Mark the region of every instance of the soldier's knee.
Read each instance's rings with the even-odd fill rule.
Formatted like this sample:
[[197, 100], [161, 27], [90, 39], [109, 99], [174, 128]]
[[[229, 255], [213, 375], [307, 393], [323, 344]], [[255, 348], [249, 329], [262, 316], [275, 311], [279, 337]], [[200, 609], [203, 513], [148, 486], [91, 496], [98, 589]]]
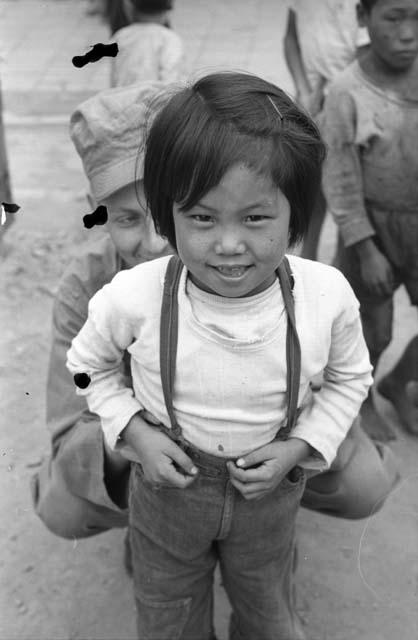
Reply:
[[321, 474], [308, 481], [302, 501], [302, 506], [314, 510], [338, 517], [349, 519], [360, 519], [369, 517], [379, 511], [390, 493], [399, 480], [400, 476], [397, 467], [395, 458], [388, 446], [380, 443], [372, 443], [368, 437], [363, 433], [362, 440], [356, 453], [345, 467], [338, 471]]
[[67, 492], [59, 491], [56, 487], [51, 486], [41, 494], [40, 490], [39, 475], [37, 474], [31, 478], [31, 491], [35, 512], [44, 524], [51, 532], [60, 537], [67, 539], [82, 538], [91, 536], [104, 531], [110, 528], [94, 522], [91, 512], [94, 508], [85, 500]]

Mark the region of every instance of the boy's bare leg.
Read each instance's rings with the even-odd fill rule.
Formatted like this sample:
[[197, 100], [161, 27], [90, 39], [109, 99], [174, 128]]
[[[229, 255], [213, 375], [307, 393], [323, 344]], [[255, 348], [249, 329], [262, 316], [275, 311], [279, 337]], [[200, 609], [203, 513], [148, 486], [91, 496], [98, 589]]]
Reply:
[[378, 383], [377, 390], [384, 398], [391, 402], [397, 412], [401, 423], [406, 431], [414, 435], [418, 435], [418, 334], [409, 343], [405, 349], [400, 359], [393, 369]]
[[[392, 332], [391, 327], [393, 319], [393, 304], [391, 300], [383, 300], [380, 304], [362, 305], [360, 309], [365, 339], [369, 349], [371, 363], [375, 373], [381, 355], [390, 342]], [[383, 418], [377, 410], [373, 394], [374, 384], [361, 408], [360, 413], [364, 430], [370, 438], [377, 441], [384, 442], [396, 439], [396, 433]], [[379, 340], [376, 336], [381, 337], [380, 345]], [[387, 333], [387, 340], [383, 339]]]

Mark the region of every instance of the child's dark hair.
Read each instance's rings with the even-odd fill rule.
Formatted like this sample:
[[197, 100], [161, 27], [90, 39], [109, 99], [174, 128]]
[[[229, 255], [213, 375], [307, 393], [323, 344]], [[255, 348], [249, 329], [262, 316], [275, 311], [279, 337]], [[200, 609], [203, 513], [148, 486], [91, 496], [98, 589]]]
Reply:
[[370, 13], [370, 12], [373, 8], [376, 3], [377, 5], [378, 0], [360, 0], [360, 4], [364, 10], [365, 12]]
[[166, 11], [172, 10], [173, 0], [130, 0], [131, 3], [134, 9], [142, 13], [150, 14], [150, 15]]
[[228, 169], [235, 165], [243, 165], [261, 175], [268, 175], [288, 199], [291, 209], [289, 236], [289, 245], [296, 244], [306, 233], [321, 182], [321, 165], [325, 155], [325, 148], [317, 128], [309, 116], [302, 112], [283, 91], [276, 86], [256, 76], [244, 73], [223, 72], [205, 76], [192, 85], [175, 93], [156, 116], [150, 129], [146, 145], [144, 165], [144, 187], [148, 205], [157, 231], [176, 249], [176, 242], [173, 215], [173, 204], [177, 203], [185, 212], [196, 205], [210, 189], [217, 186]]

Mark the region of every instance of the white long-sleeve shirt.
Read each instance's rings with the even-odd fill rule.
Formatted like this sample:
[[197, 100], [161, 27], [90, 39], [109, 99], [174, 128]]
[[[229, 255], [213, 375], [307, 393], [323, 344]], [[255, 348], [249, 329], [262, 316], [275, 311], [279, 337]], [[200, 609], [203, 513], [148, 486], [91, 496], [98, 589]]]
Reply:
[[[176, 416], [185, 438], [201, 450], [223, 457], [241, 456], [270, 442], [286, 421], [286, 313], [278, 280], [263, 293], [244, 298], [226, 298], [204, 292], [191, 283], [184, 267], [181, 277], [178, 296], [179, 316], [177, 359], [173, 399]], [[100, 416], [105, 437], [111, 447], [115, 447], [119, 435], [135, 413], [145, 408], [170, 428], [161, 385], [159, 358], [159, 327], [164, 278], [169, 257], [164, 257], [119, 273], [90, 300], [88, 319], [68, 351], [67, 365], [72, 374], [87, 373], [91, 379], [89, 386], [76, 392], [85, 396], [91, 410]], [[302, 355], [299, 405], [302, 409], [292, 435], [308, 442], [319, 454], [302, 464], [308, 468], [325, 469], [330, 465], [356, 416], [372, 382], [370, 361], [362, 332], [357, 301], [348, 283], [337, 269], [289, 255], [294, 278], [295, 313]], [[131, 354], [133, 389], [126, 387], [119, 368], [125, 349]], [[309, 387], [310, 379], [322, 372], [324, 380], [321, 390], [313, 395]]]

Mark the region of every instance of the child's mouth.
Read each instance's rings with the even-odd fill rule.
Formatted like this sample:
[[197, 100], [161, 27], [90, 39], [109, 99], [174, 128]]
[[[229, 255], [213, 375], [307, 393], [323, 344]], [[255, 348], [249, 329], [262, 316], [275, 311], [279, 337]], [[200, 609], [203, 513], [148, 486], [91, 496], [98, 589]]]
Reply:
[[222, 265], [218, 266], [213, 266], [222, 276], [230, 278], [240, 278], [249, 270], [250, 266], [239, 265], [231, 266]]

